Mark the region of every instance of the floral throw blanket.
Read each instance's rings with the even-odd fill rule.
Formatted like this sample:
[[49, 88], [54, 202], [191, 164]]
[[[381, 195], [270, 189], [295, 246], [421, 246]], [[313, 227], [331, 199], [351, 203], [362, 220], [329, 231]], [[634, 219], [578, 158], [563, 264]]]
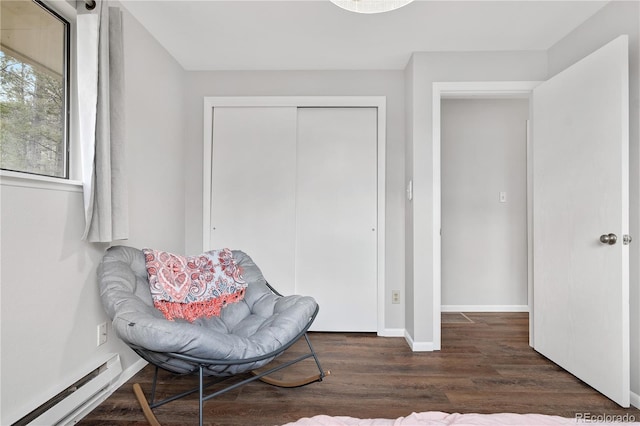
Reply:
[[243, 299], [247, 285], [242, 277], [242, 269], [235, 262], [229, 249], [214, 250], [195, 256], [187, 257], [152, 249], [143, 249], [151, 293], [155, 307], [161, 311], [168, 320], [179, 318], [193, 322], [196, 318], [219, 316], [223, 307], [230, 303], [235, 303]]

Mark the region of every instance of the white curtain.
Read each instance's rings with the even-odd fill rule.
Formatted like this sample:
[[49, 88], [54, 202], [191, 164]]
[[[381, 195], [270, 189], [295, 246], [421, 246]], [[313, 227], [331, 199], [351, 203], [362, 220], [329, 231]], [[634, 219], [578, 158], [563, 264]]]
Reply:
[[128, 209], [125, 164], [124, 115], [124, 80], [122, 19], [120, 9], [109, 5], [107, 0], [96, 0], [96, 8], [90, 11], [86, 9], [84, 2], [78, 1], [77, 30], [77, 71], [79, 118], [79, 133], [81, 154], [85, 217], [85, 228], [83, 239], [93, 242], [109, 242], [128, 238]]

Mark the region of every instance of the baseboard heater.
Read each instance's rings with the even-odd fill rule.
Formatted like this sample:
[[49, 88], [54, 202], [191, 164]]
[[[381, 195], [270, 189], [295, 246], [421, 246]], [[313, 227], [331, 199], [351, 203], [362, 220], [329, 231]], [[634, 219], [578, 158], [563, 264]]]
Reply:
[[114, 354], [105, 362], [52, 398], [16, 422], [11, 426], [38, 425], [64, 425], [75, 424], [87, 413], [105, 399], [114, 390], [110, 388], [121, 373], [122, 369], [119, 355]]

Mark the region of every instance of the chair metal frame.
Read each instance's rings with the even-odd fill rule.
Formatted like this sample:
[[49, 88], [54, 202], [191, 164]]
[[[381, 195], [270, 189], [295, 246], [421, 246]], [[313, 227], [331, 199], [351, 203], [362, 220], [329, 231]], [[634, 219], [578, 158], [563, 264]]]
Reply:
[[[280, 387], [298, 387], [321, 381], [330, 373], [323, 370], [317, 355], [312, 345], [307, 333], [319, 310], [319, 305], [315, 310], [303, 330], [293, 339], [278, 349], [266, 354], [246, 359], [223, 360], [200, 358], [178, 353], [171, 353], [151, 351], [135, 345], [129, 345], [136, 353], [155, 367], [150, 398], [147, 400], [139, 384], [134, 384], [134, 392], [146, 418], [150, 425], [155, 426], [160, 425], [152, 411], [152, 409], [198, 392], [199, 404], [199, 425], [203, 426], [203, 410], [204, 402], [215, 397], [254, 381], [259, 380]], [[248, 364], [279, 356], [302, 338], [303, 336], [310, 352], [261, 372], [247, 370], [252, 376], [206, 395], [205, 390], [211, 386], [244, 373], [223, 376], [214, 376], [215, 378], [205, 383], [205, 377], [212, 377], [204, 373], [208, 366]], [[198, 374], [198, 386], [194, 388], [168, 397], [159, 401], [155, 401], [159, 369], [165, 370], [173, 374], [178, 374], [159, 365], [154, 359], [153, 354], [160, 355], [169, 359], [177, 359], [193, 366], [193, 371], [185, 374]], [[313, 358], [318, 369], [319, 373], [294, 382], [287, 382], [270, 379], [266, 376], [309, 358]], [[266, 283], [269, 288], [275, 295], [282, 296], [272, 286]]]

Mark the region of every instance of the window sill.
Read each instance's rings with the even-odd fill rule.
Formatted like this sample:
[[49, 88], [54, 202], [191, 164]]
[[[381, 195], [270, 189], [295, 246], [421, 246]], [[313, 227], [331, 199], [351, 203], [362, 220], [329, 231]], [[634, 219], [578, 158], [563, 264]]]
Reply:
[[6, 186], [21, 187], [38, 189], [64, 191], [71, 192], [82, 192], [82, 182], [77, 180], [64, 179], [45, 176], [33, 175], [23, 173], [1, 170], [0, 171], [0, 186]]

